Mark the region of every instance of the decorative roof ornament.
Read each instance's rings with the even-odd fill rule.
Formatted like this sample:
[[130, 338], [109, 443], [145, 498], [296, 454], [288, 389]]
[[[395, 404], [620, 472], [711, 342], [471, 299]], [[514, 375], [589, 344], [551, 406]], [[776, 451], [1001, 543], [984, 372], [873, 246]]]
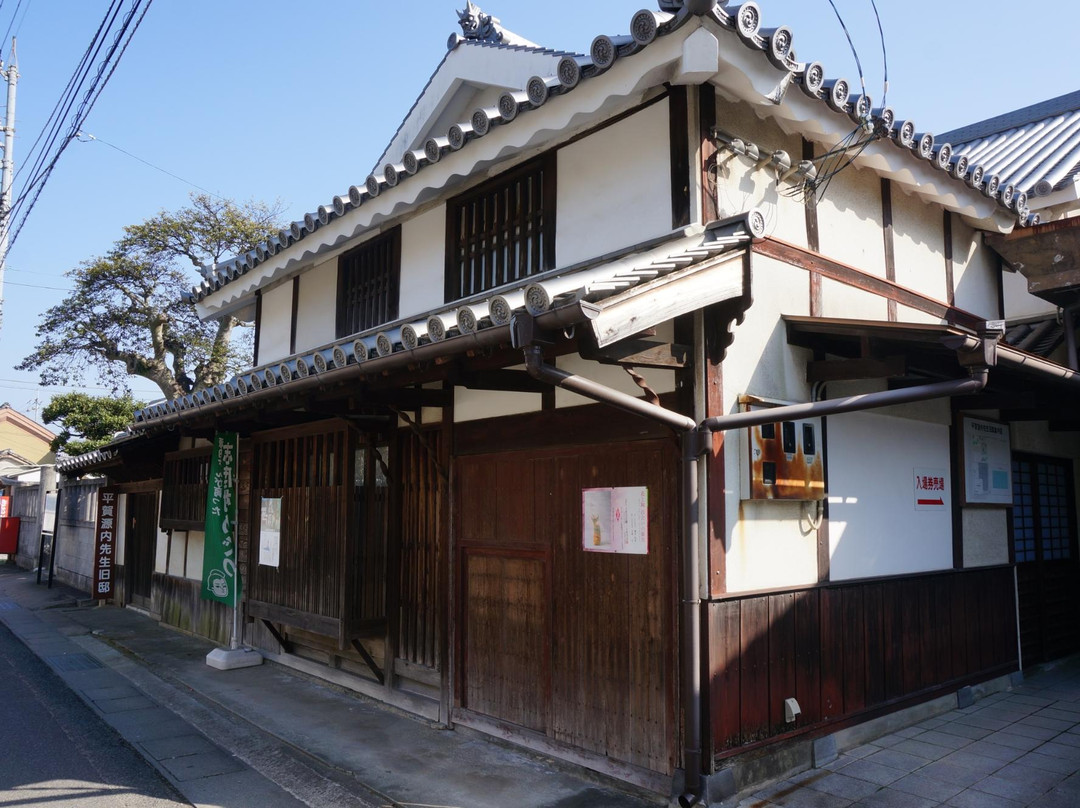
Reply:
[[502, 43], [504, 35], [499, 24], [499, 20], [491, 15], [483, 13], [471, 0], [467, 0], [467, 7], [458, 13], [460, 25], [465, 39], [497, 43]]

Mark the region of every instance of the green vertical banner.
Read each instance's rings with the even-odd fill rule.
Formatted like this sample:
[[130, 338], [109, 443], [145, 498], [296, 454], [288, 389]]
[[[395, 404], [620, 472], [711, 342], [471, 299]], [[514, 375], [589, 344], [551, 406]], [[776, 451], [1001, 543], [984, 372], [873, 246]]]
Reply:
[[221, 602], [233, 606], [239, 602], [241, 583], [237, 561], [238, 557], [236, 540], [238, 437], [234, 432], [215, 433], [211, 460], [206, 509], [206, 523], [204, 558], [202, 578], [202, 598]]

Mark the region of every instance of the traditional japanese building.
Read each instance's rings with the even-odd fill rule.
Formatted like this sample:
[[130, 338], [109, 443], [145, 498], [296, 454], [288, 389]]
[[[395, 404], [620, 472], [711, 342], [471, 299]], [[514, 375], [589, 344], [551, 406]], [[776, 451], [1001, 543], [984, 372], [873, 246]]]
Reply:
[[[869, 719], [1002, 685], [1025, 663], [1077, 648], [1075, 620], [1042, 645], [1018, 647], [1016, 562], [1056, 558], [1069, 585], [1058, 606], [1076, 616], [1075, 405], [1080, 376], [1056, 343], [1040, 354], [1017, 330], [1034, 304], [1043, 316], [1065, 305], [1012, 281], [996, 245], [1031, 230], [1033, 196], [957, 148], [793, 55], [791, 29], [764, 26], [758, 6], [688, 0], [612, 22], [630, 35], [597, 35], [587, 55], [545, 49], [513, 35], [470, 3], [448, 51], [370, 175], [253, 251], [210, 269], [190, 297], [206, 320], [230, 314], [256, 323], [255, 365], [224, 385], [138, 411], [130, 436], [61, 470], [105, 470], [119, 491], [119, 598], [186, 629], [226, 640], [229, 610], [199, 598], [209, 441], [217, 431], [239, 432], [243, 642], [277, 660], [450, 725], [467, 725], [658, 791], [705, 799], [782, 766], [821, 762]], [[1020, 625], [1036, 617], [1021, 592]]]

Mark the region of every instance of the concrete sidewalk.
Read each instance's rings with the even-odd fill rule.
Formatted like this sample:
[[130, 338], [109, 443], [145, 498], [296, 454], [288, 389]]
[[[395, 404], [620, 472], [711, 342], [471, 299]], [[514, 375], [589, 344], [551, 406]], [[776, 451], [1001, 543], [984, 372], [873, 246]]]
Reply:
[[444, 808], [655, 808], [668, 802], [658, 796], [621, 790], [617, 784], [537, 755], [507, 747], [468, 731], [449, 731], [274, 664], [223, 672], [206, 666], [205, 657], [214, 644], [164, 627], [133, 610], [90, 605], [85, 594], [61, 585], [36, 585], [34, 573], [0, 564], [0, 619], [194, 804], [225, 808], [319, 806], [366, 808], [433, 806]]

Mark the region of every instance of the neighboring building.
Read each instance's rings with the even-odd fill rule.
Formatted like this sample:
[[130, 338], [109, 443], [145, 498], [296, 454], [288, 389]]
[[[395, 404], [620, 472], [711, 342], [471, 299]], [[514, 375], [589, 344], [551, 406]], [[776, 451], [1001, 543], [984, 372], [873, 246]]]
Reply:
[[28, 466], [51, 464], [55, 461], [55, 454], [50, 447], [51, 442], [57, 436], [45, 427], [15, 410], [9, 404], [5, 403], [0, 406], [0, 474]]
[[[746, 758], [783, 744], [808, 762], [810, 740], [865, 719], [1012, 674], [1023, 664], [1078, 647], [1072, 622], [1041, 637], [1043, 604], [1019, 598], [1025, 656], [1018, 658], [1014, 563], [1037, 557], [1076, 612], [1075, 408], [1080, 375], [1059, 361], [1008, 343], [1013, 312], [1047, 311], [1047, 302], [1004, 280], [996, 243], [1029, 221], [1029, 195], [986, 186], [954, 149], [823, 75], [820, 64], [794, 62], [788, 28], [763, 28], [756, 7], [689, 2], [633, 15], [628, 37], [597, 36], [587, 57], [544, 49], [513, 37], [469, 3], [462, 30], [368, 178], [250, 253], [210, 269], [192, 296], [202, 317], [243, 316], [256, 322], [256, 366], [223, 386], [138, 411], [130, 436], [60, 467], [62, 474], [103, 471], [119, 493], [119, 602], [143, 606], [169, 623], [225, 640], [229, 611], [198, 599], [209, 439], [217, 429], [240, 432], [240, 559], [245, 581], [243, 640], [268, 656], [436, 720], [473, 727], [654, 789], [700, 795], [713, 783], [744, 784]], [[840, 143], [853, 144], [847, 163], [826, 155]], [[263, 503], [281, 522], [262, 527]]]

